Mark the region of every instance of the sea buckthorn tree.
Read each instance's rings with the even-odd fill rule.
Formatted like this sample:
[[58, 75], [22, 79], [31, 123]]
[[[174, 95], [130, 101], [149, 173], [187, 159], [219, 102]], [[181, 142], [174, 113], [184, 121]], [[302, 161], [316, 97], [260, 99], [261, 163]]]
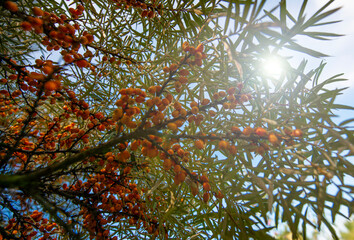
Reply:
[[[274, 239], [269, 231], [283, 222], [289, 225], [295, 239], [301, 231], [305, 238], [307, 227], [321, 228], [321, 222], [337, 237], [331, 225], [337, 215], [350, 216], [353, 208], [350, 184], [345, 180], [354, 173], [348, 157], [354, 153], [353, 132], [348, 126], [350, 120], [337, 124], [332, 117], [335, 109], [353, 109], [334, 102], [343, 89], [334, 89], [329, 85], [343, 80], [339, 74], [325, 80], [321, 75], [324, 63], [313, 69], [306, 66], [306, 60], [299, 63], [289, 62], [287, 57], [293, 54], [314, 57], [325, 56], [295, 41], [298, 35], [321, 40], [338, 36], [320, 31], [321, 25], [330, 24], [326, 18], [337, 11], [328, 3], [312, 15], [306, 16], [306, 0], [295, 14], [288, 11], [285, 0], [272, 7], [269, 1], [91, 0], [72, 1], [56, 0], [1, 1], [0, 10], [0, 82], [0, 239], [139, 239], [143, 238], [174, 239]], [[277, 77], [269, 76], [261, 71], [266, 54], [281, 57], [287, 69]]]

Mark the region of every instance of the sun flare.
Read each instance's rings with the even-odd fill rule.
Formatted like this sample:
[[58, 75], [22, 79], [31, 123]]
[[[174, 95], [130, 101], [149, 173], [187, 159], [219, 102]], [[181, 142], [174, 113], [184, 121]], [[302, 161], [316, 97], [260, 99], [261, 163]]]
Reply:
[[275, 56], [268, 56], [264, 61], [262, 65], [262, 70], [264, 73], [266, 75], [270, 77], [280, 77], [280, 75], [284, 72], [284, 68], [285, 68], [283, 60], [279, 57]]

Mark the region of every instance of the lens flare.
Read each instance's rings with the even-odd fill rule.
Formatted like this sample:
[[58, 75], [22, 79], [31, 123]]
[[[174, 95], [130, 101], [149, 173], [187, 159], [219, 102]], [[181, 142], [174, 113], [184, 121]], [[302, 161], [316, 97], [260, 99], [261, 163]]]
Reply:
[[283, 59], [279, 58], [281, 57], [273, 56], [268, 56], [264, 61], [262, 65], [262, 70], [265, 75], [271, 77], [279, 78], [281, 75], [284, 71], [285, 66], [284, 65]]

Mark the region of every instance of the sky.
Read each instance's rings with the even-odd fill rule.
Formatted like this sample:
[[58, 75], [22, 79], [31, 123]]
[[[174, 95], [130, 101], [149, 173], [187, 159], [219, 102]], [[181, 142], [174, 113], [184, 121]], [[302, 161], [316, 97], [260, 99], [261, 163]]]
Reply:
[[[354, 0], [335, 0], [328, 9], [332, 9], [338, 7], [342, 7], [340, 10], [326, 20], [342, 20], [342, 22], [326, 26], [322, 26], [317, 29], [313, 29], [313, 31], [322, 31], [340, 34], [344, 34], [344, 36], [328, 41], [308, 40], [308, 38], [299, 39], [300, 43], [304, 43], [307, 47], [311, 47], [315, 50], [331, 56], [320, 59], [316, 59], [305, 56], [301, 56], [309, 59], [309, 66], [313, 67], [317, 67], [322, 60], [327, 63], [324, 69], [322, 76], [323, 80], [337, 74], [342, 73], [344, 78], [348, 79], [347, 81], [336, 84], [333, 88], [339, 88], [348, 87], [341, 96], [337, 97], [337, 103], [348, 105], [354, 107], [354, 32], [354, 16], [353, 12], [354, 8]], [[325, 0], [308, 0], [307, 13], [308, 17], [329, 1]], [[336, 112], [338, 116], [334, 121], [338, 123], [349, 118], [354, 118], [354, 112], [341, 110]], [[287, 7], [292, 13], [297, 13], [301, 5], [302, 1], [298, 0], [287, 0]], [[329, 231], [323, 229], [318, 237], [318, 240], [326, 240], [331, 239]], [[345, 219], [338, 217], [335, 225], [338, 230], [345, 230], [344, 225]], [[354, 185], [354, 181], [351, 177], [352, 181], [350, 181], [351, 185]], [[278, 3], [281, 0], [274, 0], [274, 3]], [[349, 126], [354, 127], [354, 121]], [[354, 158], [350, 160], [354, 163]]]
[[[331, 56], [323, 59], [327, 64], [323, 72], [323, 77], [328, 78], [339, 73], [344, 73], [343, 77], [349, 79], [345, 82], [339, 83], [336, 87], [340, 88], [343, 87], [349, 87], [349, 89], [345, 90], [344, 94], [338, 97], [338, 103], [345, 104], [354, 107], [354, 102], [353, 100], [354, 92], [354, 17], [353, 13], [354, 7], [354, 0], [335, 0], [331, 5], [330, 9], [338, 7], [342, 7], [339, 11], [334, 14], [328, 19], [333, 20], [342, 20], [342, 22], [326, 26], [319, 27], [318, 30], [340, 34], [344, 34], [346, 36], [339, 37], [329, 41], [316, 41], [310, 43], [314, 43], [314, 49]], [[308, 5], [309, 13], [313, 13], [311, 10], [315, 11], [325, 4], [328, 0], [309, 0]], [[341, 111], [336, 113], [339, 115], [338, 122], [341, 122], [343, 119], [354, 118], [353, 111]], [[294, 8], [298, 7], [301, 1], [293, 0], [287, 1], [289, 8]], [[319, 60], [312, 60], [315, 62], [319, 62]], [[354, 127], [354, 122], [350, 125]]]
[[[322, 42], [318, 47], [323, 51], [333, 57], [326, 58], [327, 65], [324, 72], [324, 76], [330, 76], [336, 73], [344, 73], [344, 77], [348, 79], [346, 82], [342, 83], [343, 87], [349, 87], [349, 89], [345, 90], [344, 94], [337, 99], [339, 103], [342, 103], [354, 107], [354, 103], [353, 99], [354, 93], [354, 18], [353, 12], [354, 8], [354, 0], [336, 0], [333, 4], [334, 7], [343, 7], [331, 18], [334, 18], [343, 21], [334, 25], [336, 26], [328, 26], [328, 31], [346, 35], [329, 42]], [[339, 118], [339, 122], [342, 120], [354, 117], [353, 111], [338, 111]], [[322, 0], [312, 0], [308, 1], [314, 6], [314, 9], [318, 9], [326, 1]], [[345, 221], [343, 218], [338, 218], [336, 225], [338, 229], [342, 229]], [[321, 235], [319, 239], [328, 239], [329, 233], [325, 231]], [[354, 185], [352, 181], [350, 185]], [[354, 126], [353, 123], [349, 126]]]

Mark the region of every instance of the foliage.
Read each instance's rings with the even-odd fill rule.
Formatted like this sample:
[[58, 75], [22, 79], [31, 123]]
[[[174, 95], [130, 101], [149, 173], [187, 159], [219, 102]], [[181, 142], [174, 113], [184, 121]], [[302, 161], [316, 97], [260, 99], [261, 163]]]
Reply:
[[354, 221], [352, 220], [350, 221], [349, 221], [345, 223], [346, 231], [341, 232], [341, 239], [344, 240], [352, 240], [354, 235]]
[[[210, 238], [233, 239], [274, 239], [268, 231], [286, 221], [295, 239], [300, 229], [305, 240], [307, 225], [319, 228], [323, 222], [337, 239], [331, 223], [345, 205], [351, 214], [353, 209], [351, 192], [354, 188], [345, 182], [346, 176], [352, 176], [353, 166], [347, 158], [354, 153], [353, 132], [348, 126], [353, 118], [338, 125], [332, 121], [333, 110], [354, 108], [335, 103], [335, 99], [344, 89], [334, 89], [330, 85], [343, 81], [340, 74], [323, 80], [320, 74], [325, 64], [309, 71], [305, 60], [294, 68], [287, 60], [286, 54], [298, 52], [317, 57], [326, 56], [296, 42], [296, 37], [301, 35], [320, 40], [338, 36], [331, 33], [315, 31], [314, 27], [333, 23], [326, 20], [339, 9], [330, 9], [331, 0], [310, 17], [305, 17], [307, 0], [303, 2], [297, 16], [291, 15], [283, 0], [272, 10], [265, 1], [180, 1], [99, 0], [85, 1], [44, 0], [34, 1], [23, 0], [17, 2], [1, 1], [0, 59], [1, 63], [0, 118], [0, 194], [1, 216], [0, 233], [3, 239], [127, 239], [156, 238], [203, 239]], [[282, 57], [287, 70], [277, 78], [264, 75], [260, 69], [268, 54]], [[324, 210], [330, 210], [332, 219], [324, 217]], [[336, 188], [336, 194], [328, 194], [328, 187]], [[312, 221], [314, 214], [318, 221]]]

